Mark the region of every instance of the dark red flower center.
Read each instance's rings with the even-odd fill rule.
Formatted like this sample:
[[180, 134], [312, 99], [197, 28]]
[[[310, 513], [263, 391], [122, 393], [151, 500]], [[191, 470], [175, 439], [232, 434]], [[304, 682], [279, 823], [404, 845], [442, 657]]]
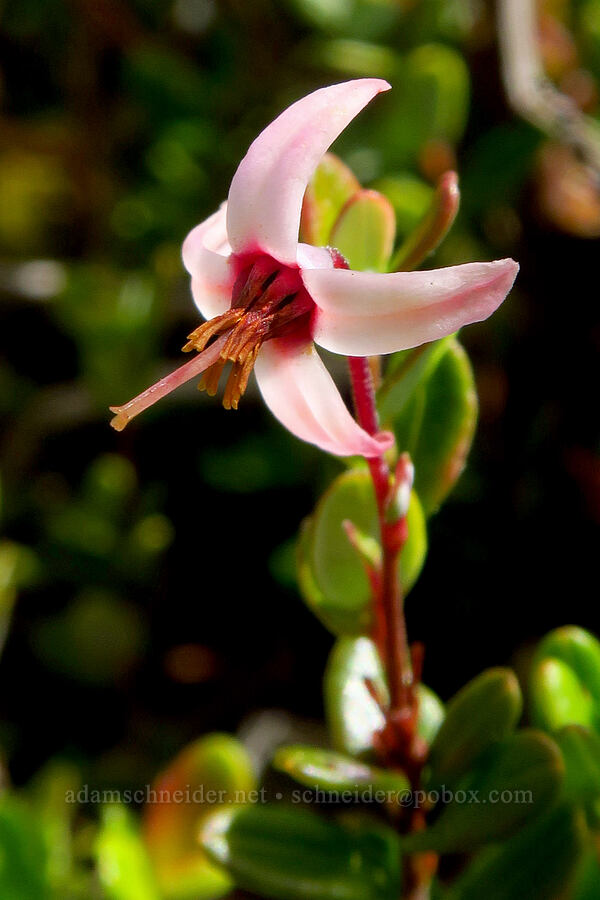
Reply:
[[232, 363], [223, 398], [223, 407], [237, 409], [239, 401], [246, 389], [249, 377], [261, 346], [271, 338], [310, 339], [310, 321], [314, 304], [303, 284], [299, 269], [282, 265], [269, 256], [261, 255], [237, 260], [238, 274], [233, 287], [231, 307], [228, 311], [204, 323], [188, 336], [188, 343], [183, 347], [184, 351], [201, 351], [216, 337], [227, 334], [227, 338], [221, 350], [219, 360], [204, 372], [199, 387], [212, 395], [216, 393], [221, 376], [227, 363]]

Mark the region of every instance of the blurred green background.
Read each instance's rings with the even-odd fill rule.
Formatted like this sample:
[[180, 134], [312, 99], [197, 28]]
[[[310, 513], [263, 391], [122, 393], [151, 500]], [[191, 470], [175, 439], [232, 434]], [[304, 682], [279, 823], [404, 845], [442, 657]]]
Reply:
[[[431, 264], [442, 265], [513, 255], [522, 264], [517, 286], [497, 315], [462, 335], [474, 362], [480, 398], [480, 424], [470, 462], [450, 502], [431, 522], [428, 564], [409, 601], [410, 638], [426, 642], [425, 680], [444, 698], [483, 667], [523, 656], [530, 641], [566, 620], [597, 630], [597, 537], [600, 514], [597, 413], [597, 272], [600, 200], [595, 182], [568, 150], [521, 122], [507, 108], [500, 82], [492, 7], [476, 0], [25, 0], [0, 3], [0, 471], [1, 484], [0, 638], [5, 643], [0, 664], [0, 746], [13, 784], [24, 785], [50, 758], [70, 759], [92, 787], [142, 786], [189, 740], [210, 729], [234, 729], [253, 711], [274, 706], [311, 719], [321, 715], [320, 680], [331, 638], [303, 605], [295, 588], [294, 541], [299, 524], [340, 465], [285, 433], [250, 391], [234, 414], [188, 385], [118, 435], [108, 427], [108, 405], [122, 403], [179, 362], [179, 347], [198, 320], [180, 258], [181, 239], [225, 197], [234, 169], [254, 136], [289, 102], [323, 84], [363, 75], [385, 76], [394, 89], [354, 122], [334, 148], [364, 182], [388, 194], [396, 209], [400, 237], [407, 234], [423, 214], [439, 173], [456, 166], [464, 197], [459, 220]], [[590, 115], [599, 116], [600, 1], [548, 0], [540, 4], [540, 41], [547, 73]], [[328, 359], [340, 385], [347, 384], [341, 362]]]

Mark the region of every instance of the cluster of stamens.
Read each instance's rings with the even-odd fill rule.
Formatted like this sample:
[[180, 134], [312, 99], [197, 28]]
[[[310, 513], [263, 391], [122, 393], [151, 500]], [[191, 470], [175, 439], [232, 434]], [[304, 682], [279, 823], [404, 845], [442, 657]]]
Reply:
[[311, 312], [315, 306], [305, 289], [298, 269], [283, 267], [270, 257], [261, 256], [242, 265], [232, 291], [232, 303], [230, 309], [203, 324], [189, 335], [184, 351], [198, 351], [192, 359], [124, 405], [110, 408], [116, 414], [110, 424], [119, 432], [138, 414], [192, 378], [202, 375], [199, 387], [214, 396], [225, 366], [230, 362], [231, 368], [224, 393], [223, 404], [227, 409], [237, 409], [239, 401], [246, 389], [249, 377], [260, 349], [264, 342], [272, 338], [289, 337], [308, 338]]
[[204, 372], [198, 386], [212, 396], [216, 394], [221, 376], [227, 363], [232, 363], [223, 397], [223, 406], [227, 409], [237, 409], [239, 401], [245, 391], [260, 348], [266, 340], [286, 334], [293, 322], [296, 327], [301, 319], [308, 318], [313, 303], [304, 290], [298, 270], [281, 268], [270, 257], [261, 257], [250, 266], [246, 267], [234, 285], [232, 306], [227, 312], [204, 323], [192, 332], [183, 348], [184, 352], [194, 351], [201, 352], [217, 337], [226, 336], [217, 361]]

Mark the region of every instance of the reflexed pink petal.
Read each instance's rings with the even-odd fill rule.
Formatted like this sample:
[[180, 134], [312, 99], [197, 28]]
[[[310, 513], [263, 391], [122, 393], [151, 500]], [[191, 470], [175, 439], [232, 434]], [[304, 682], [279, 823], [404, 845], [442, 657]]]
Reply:
[[314, 339], [320, 346], [337, 353], [360, 356], [388, 353], [422, 344], [453, 333], [463, 326], [487, 318], [503, 301], [513, 284], [519, 267], [512, 259], [487, 263], [475, 263], [429, 271], [374, 274], [341, 269], [325, 270], [304, 270], [302, 274], [305, 285], [318, 308], [314, 321]]
[[319, 161], [330, 145], [365, 105], [379, 92], [390, 89], [388, 83], [379, 79], [358, 79], [318, 90], [291, 105], [256, 138], [236, 171], [230, 187], [227, 226], [230, 242], [235, 252], [262, 250], [285, 264], [295, 263], [302, 200], [308, 182]]
[[393, 438], [387, 433], [372, 437], [359, 426], [350, 414], [332, 379], [311, 343], [300, 348], [291, 349], [289, 343], [283, 340], [271, 340], [261, 348], [255, 367], [258, 384], [264, 400], [274, 414], [286, 428], [298, 437], [336, 455], [362, 455], [368, 457], [378, 456], [392, 445]]
[[226, 231], [226, 212], [227, 206], [224, 202], [219, 210], [193, 229], [185, 239], [182, 250], [182, 255], [185, 267], [192, 277], [192, 294], [201, 314], [206, 318], [211, 318], [226, 311], [230, 307], [233, 276], [228, 259], [231, 252]]

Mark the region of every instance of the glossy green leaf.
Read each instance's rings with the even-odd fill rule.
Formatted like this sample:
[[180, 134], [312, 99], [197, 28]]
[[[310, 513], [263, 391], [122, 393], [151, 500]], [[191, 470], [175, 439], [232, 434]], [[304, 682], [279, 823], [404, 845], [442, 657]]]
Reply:
[[389, 829], [366, 832], [360, 830], [352, 831], [301, 808], [261, 805], [238, 810], [228, 809], [214, 814], [206, 821], [201, 832], [202, 843], [214, 860], [228, 869], [239, 886], [260, 896], [282, 900], [395, 900], [400, 894], [399, 854], [397, 836]]
[[146, 805], [144, 812], [144, 834], [162, 893], [167, 900], [214, 900], [228, 893], [231, 888], [231, 880], [227, 873], [210, 862], [197, 843], [199, 823], [210, 813], [224, 805], [241, 804], [255, 799], [256, 781], [252, 767], [243, 746], [235, 739], [225, 734], [212, 734], [195, 741], [183, 750], [158, 777], [153, 787], [158, 797], [164, 792], [163, 801]]
[[581, 857], [586, 838], [584, 821], [581, 814], [566, 806], [558, 806], [548, 812], [504, 843], [482, 851], [468, 867], [449, 892], [445, 900], [533, 900], [557, 900], [571, 880]]
[[551, 731], [572, 723], [592, 727], [594, 720], [594, 706], [593, 699], [569, 665], [559, 659], [549, 657], [543, 659], [533, 666], [530, 678], [530, 702], [532, 722]]
[[[372, 190], [360, 190], [351, 197], [341, 211], [332, 229], [329, 243], [340, 251], [354, 270], [381, 272], [385, 271], [393, 250], [395, 237], [395, 215], [392, 205], [384, 195]], [[368, 303], [368, 295], [364, 302]]]
[[[372, 640], [366, 637], [341, 637], [335, 644], [328, 661], [324, 679], [325, 709], [328, 726], [332, 742], [336, 749], [354, 756], [372, 758], [374, 737], [385, 725], [383, 709], [390, 703], [386, 678], [378, 652]], [[444, 717], [443, 705], [435, 693], [424, 685], [418, 685], [419, 704], [418, 733], [428, 744], [434, 738]], [[371, 685], [372, 691], [367, 687], [367, 682]]]
[[16, 798], [5, 793], [0, 799], [0, 897], [4, 900], [46, 900], [49, 889], [45, 879], [47, 856], [42, 831], [36, 818], [26, 805]]
[[515, 729], [522, 712], [522, 696], [516, 676], [510, 669], [497, 668], [484, 671], [459, 691], [446, 705], [446, 717], [431, 748], [429, 759], [429, 783], [432, 788], [442, 785], [454, 785], [461, 776], [467, 772], [478, 758], [495, 743], [503, 739]]
[[[333, 746], [354, 756], [368, 756], [372, 754], [374, 735], [383, 728], [385, 722], [382, 710], [390, 701], [385, 675], [378, 652], [372, 640], [366, 637], [342, 637], [335, 644], [328, 660], [324, 678], [324, 689], [325, 711]], [[377, 696], [377, 701], [367, 687], [366, 680], [370, 683]]]
[[[336, 479], [320, 500], [312, 517], [303, 529], [298, 548], [298, 570], [300, 587], [304, 598], [312, 610], [330, 630], [337, 634], [359, 634], [370, 630], [372, 614], [370, 585], [361, 558], [349, 541], [343, 526], [345, 520], [351, 521], [365, 535], [376, 541], [379, 533], [378, 520], [372, 483], [368, 470], [356, 469], [344, 473]], [[427, 545], [424, 517], [417, 497], [413, 492], [408, 515], [408, 540], [402, 552], [398, 567], [403, 593], [407, 594], [419, 574], [425, 558]]]
[[[404, 839], [404, 848], [410, 852], [430, 849], [439, 852], [458, 852], [471, 850], [486, 843], [510, 836], [527, 822], [537, 816], [558, 797], [564, 774], [564, 763], [560, 752], [554, 741], [542, 732], [521, 731], [494, 746], [456, 785], [448, 794], [450, 799], [433, 825]], [[444, 798], [444, 785], [439, 793]]]
[[567, 799], [585, 803], [591, 802], [600, 797], [600, 737], [594, 732], [579, 725], [568, 725], [557, 732], [554, 736], [561, 750], [565, 764], [564, 794]]
[[592, 697], [597, 707], [598, 715], [600, 720], [600, 641], [588, 631], [576, 626], [563, 626], [549, 633], [540, 643], [536, 652], [536, 661], [549, 657], [561, 660], [571, 668]]
[[[402, 366], [381, 389], [380, 400], [382, 421], [393, 428], [399, 449], [409, 452], [415, 466], [415, 487], [427, 515], [435, 511], [454, 485], [464, 468], [475, 430], [478, 406], [473, 371], [467, 354], [458, 341], [454, 337], [439, 348], [433, 348], [421, 357], [417, 356], [411, 367], [411, 356], [406, 360], [406, 372]], [[422, 378], [415, 383], [420, 367], [423, 371]]]
[[273, 767], [289, 775], [300, 783], [317, 790], [343, 791], [348, 790], [353, 791], [368, 787], [372, 787], [376, 791], [404, 792], [410, 790], [410, 783], [407, 777], [399, 772], [385, 770], [378, 767], [359, 762], [353, 758], [336, 752], [305, 745], [292, 745], [279, 748], [274, 756]]
[[148, 855], [148, 851], [141, 838], [138, 824], [130, 812], [122, 806], [115, 805], [106, 807], [103, 811], [101, 823], [95, 846], [99, 880], [107, 900], [160, 900], [159, 893]]
[[303, 202], [300, 229], [300, 237], [303, 242], [319, 246], [326, 246], [330, 244], [331, 231], [342, 209], [354, 194], [361, 190], [361, 185], [348, 166], [332, 153], [327, 153], [319, 164], [307, 187]]

